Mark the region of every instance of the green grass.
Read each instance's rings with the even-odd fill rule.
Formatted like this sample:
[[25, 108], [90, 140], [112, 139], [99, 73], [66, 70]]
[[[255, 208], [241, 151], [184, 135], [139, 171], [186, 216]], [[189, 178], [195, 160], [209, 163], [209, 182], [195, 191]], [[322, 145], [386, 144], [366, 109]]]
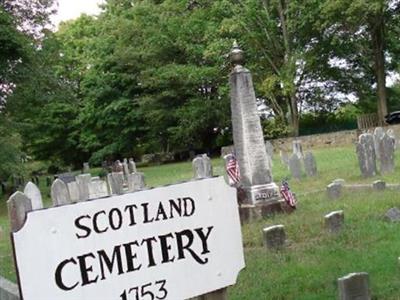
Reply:
[[[246, 263], [246, 268], [239, 275], [237, 285], [229, 289], [230, 299], [337, 299], [336, 279], [349, 273], [365, 271], [370, 274], [371, 288], [374, 299], [400, 299], [400, 265], [398, 259], [400, 255], [400, 224], [389, 223], [382, 220], [382, 215], [391, 207], [400, 205], [400, 193], [396, 191], [345, 193], [341, 199], [336, 201], [327, 200], [325, 192], [310, 192], [325, 189], [326, 185], [336, 178], [343, 178], [349, 183], [369, 183], [380, 178], [389, 183], [396, 183], [400, 175], [400, 168], [396, 168], [396, 172], [390, 175], [366, 179], [361, 179], [354, 147], [315, 150], [319, 176], [315, 178], [304, 178], [301, 182], [290, 181], [291, 187], [299, 197], [299, 208], [291, 215], [279, 215], [242, 226]], [[148, 186], [158, 186], [190, 179], [193, 174], [190, 162], [143, 168]], [[0, 205], [0, 225], [5, 232], [0, 242], [0, 274], [15, 282], [15, 276], [11, 256], [11, 249], [8, 237], [8, 221], [4, 198]], [[280, 252], [272, 252], [265, 250], [262, 244], [262, 228], [278, 224], [285, 224], [288, 238], [288, 247]], [[331, 211], [343, 209], [345, 213], [345, 231], [338, 235], [332, 235], [325, 232], [323, 226], [323, 216]], [[273, 169], [274, 179], [278, 182], [284, 178], [290, 178], [288, 170], [280, 162], [277, 154]], [[214, 173], [223, 174], [223, 163], [221, 159], [213, 159]], [[48, 204], [48, 190], [41, 184]]]

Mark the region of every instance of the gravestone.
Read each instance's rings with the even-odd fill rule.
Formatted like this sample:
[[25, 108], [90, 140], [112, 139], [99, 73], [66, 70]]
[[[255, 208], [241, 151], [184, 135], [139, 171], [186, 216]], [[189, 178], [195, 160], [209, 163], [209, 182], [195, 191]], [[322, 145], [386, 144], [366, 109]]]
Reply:
[[251, 72], [242, 66], [244, 61], [243, 52], [235, 42], [232, 50], [230, 54], [231, 61], [234, 66], [233, 70], [230, 75], [230, 90], [233, 140], [241, 176], [241, 185], [246, 194], [246, 202], [252, 204], [263, 204], [268, 205], [276, 202], [280, 199], [278, 186], [272, 181], [272, 174], [269, 163], [259, 116], [256, 101]]
[[32, 208], [33, 210], [41, 209], [43, 208], [43, 204], [42, 197], [41, 193], [39, 189], [34, 183], [30, 182], [28, 182], [24, 189], [24, 194], [31, 200]]
[[332, 183], [327, 186], [327, 194], [329, 199], [337, 199], [341, 196], [342, 190], [342, 185], [339, 183]]
[[394, 222], [399, 222], [400, 220], [400, 210], [396, 207], [392, 207], [394, 208], [390, 208], [386, 213], [385, 216], [384, 216], [387, 221]]
[[301, 161], [298, 155], [294, 153], [293, 153], [290, 158], [289, 161], [289, 169], [291, 173], [292, 178], [299, 180], [301, 179], [302, 171]]
[[86, 163], [83, 163], [83, 173], [90, 173], [90, 166], [88, 162], [84, 162]]
[[129, 168], [129, 172], [130, 174], [133, 173], [137, 172], [136, 164], [135, 163], [132, 157], [131, 159], [130, 157], [128, 166]]
[[394, 139], [395, 143], [395, 150], [399, 148], [398, 145], [399, 141], [396, 138], [396, 136], [393, 129], [388, 129], [387, 132], [386, 132], [388, 136]]
[[130, 192], [139, 191], [145, 189], [146, 185], [145, 184], [145, 180], [144, 173], [138, 172], [130, 174], [129, 173], [128, 180], [128, 191]]
[[371, 177], [375, 176], [377, 172], [376, 161], [376, 156], [374, 143], [374, 139], [372, 134], [366, 133], [359, 136], [359, 140], [356, 147], [357, 157], [358, 155], [359, 166], [363, 177]]
[[53, 183], [51, 187], [51, 197], [53, 202], [53, 206], [59, 206], [69, 204], [71, 203], [71, 201], [68, 189], [66, 183], [59, 179], [56, 179]]
[[380, 155], [379, 146], [381, 138], [384, 136], [385, 132], [383, 128], [381, 127], [376, 127], [373, 134], [374, 141], [374, 145], [376, 156], [377, 161], [381, 162], [380, 161]]
[[76, 181], [78, 186], [79, 194], [79, 201], [87, 201], [89, 198], [89, 185], [91, 181], [91, 175], [89, 174], [84, 174], [76, 176]]
[[302, 142], [299, 140], [295, 140], [292, 142], [293, 150], [293, 154], [297, 155], [299, 159], [302, 159], [304, 155], [303, 156]]
[[395, 143], [395, 139], [386, 134], [384, 134], [379, 141], [378, 147], [379, 147], [380, 166], [380, 170], [381, 174], [386, 174], [394, 172], [395, 163], [394, 162]]
[[317, 175], [317, 168], [316, 161], [314, 156], [311, 152], [307, 152], [304, 158], [304, 165], [305, 171], [308, 177], [313, 177]]
[[337, 233], [341, 231], [343, 227], [344, 223], [344, 214], [342, 210], [338, 211], [335, 211], [328, 214], [324, 216], [326, 230], [332, 233]]
[[123, 162], [122, 166], [123, 164], [123, 172], [126, 179], [127, 179], [129, 174], [130, 174], [128, 163], [128, 161], [125, 157], [124, 159]]
[[79, 189], [78, 185], [76, 181], [71, 182], [67, 183], [67, 187], [70, 195], [70, 199], [73, 203], [81, 201], [80, 200], [80, 196]]
[[118, 160], [116, 161], [115, 161], [112, 167], [112, 172], [117, 173], [123, 172], [123, 167], [122, 163]]
[[212, 166], [211, 161], [207, 154], [202, 154], [204, 155], [198, 156], [192, 161], [192, 165], [194, 173], [194, 177], [195, 179], [208, 178], [213, 176], [212, 171]]
[[284, 225], [274, 225], [276, 226], [271, 226], [263, 229], [263, 232], [264, 244], [267, 249], [274, 250], [279, 250], [283, 248], [284, 248], [286, 240], [286, 234], [285, 232]]
[[351, 273], [343, 277], [338, 279], [339, 297], [340, 300], [370, 300], [371, 298], [369, 287], [369, 278], [368, 273], [362, 272], [360, 273]]
[[381, 180], [378, 180], [373, 182], [373, 189], [378, 191], [382, 191], [386, 189], [386, 182]]
[[289, 165], [289, 157], [286, 151], [280, 150], [280, 156], [282, 164], [288, 167]]
[[97, 177], [98, 178], [92, 178], [91, 182], [89, 184], [89, 199], [95, 199], [105, 197], [109, 195], [106, 181], [102, 180], [101, 179]]
[[75, 175], [72, 173], [61, 173], [63, 174], [59, 174], [55, 175], [55, 179], [57, 179], [57, 178], [61, 180], [65, 183], [67, 184], [68, 183], [75, 181]]
[[124, 181], [124, 177], [123, 172], [117, 172], [119, 173], [113, 172], [107, 175], [108, 184], [110, 188], [111, 194], [121, 195], [124, 194], [123, 185]]
[[332, 182], [343, 186], [345, 184], [345, 180], [343, 179], [342, 179], [338, 178], [340, 179], [336, 179]]
[[267, 152], [267, 156], [270, 168], [272, 171], [273, 161], [274, 148], [271, 142], [267, 140], [265, 143], [266, 150]]

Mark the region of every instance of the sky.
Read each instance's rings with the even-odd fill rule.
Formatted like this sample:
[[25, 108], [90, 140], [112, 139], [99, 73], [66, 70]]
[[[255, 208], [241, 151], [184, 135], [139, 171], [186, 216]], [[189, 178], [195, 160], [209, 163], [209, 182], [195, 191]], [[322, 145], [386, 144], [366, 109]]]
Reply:
[[80, 16], [80, 14], [85, 13], [91, 15], [99, 14], [100, 10], [97, 5], [103, 2], [103, 0], [58, 0], [58, 11], [56, 15], [52, 17], [52, 23], [57, 27], [61, 21], [65, 21], [70, 19], [74, 19]]

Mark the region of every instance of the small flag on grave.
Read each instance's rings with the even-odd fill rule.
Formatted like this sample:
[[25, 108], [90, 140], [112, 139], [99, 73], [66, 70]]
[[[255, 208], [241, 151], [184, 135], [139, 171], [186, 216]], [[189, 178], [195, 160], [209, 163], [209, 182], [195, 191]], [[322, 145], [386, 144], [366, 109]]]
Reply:
[[280, 190], [281, 195], [289, 206], [295, 209], [296, 207], [297, 201], [294, 194], [291, 191], [288, 182], [284, 180], [282, 183]]
[[227, 163], [226, 164], [226, 170], [229, 180], [229, 184], [230, 186], [234, 186], [238, 184], [240, 181], [240, 171], [237, 159], [236, 158], [232, 153], [227, 159], [228, 159]]

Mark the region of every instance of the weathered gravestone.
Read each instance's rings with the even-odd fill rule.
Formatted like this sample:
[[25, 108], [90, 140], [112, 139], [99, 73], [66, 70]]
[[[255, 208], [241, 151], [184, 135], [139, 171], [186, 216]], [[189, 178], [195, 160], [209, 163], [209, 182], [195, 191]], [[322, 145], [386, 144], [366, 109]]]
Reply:
[[71, 173], [61, 173], [63, 174], [59, 174], [55, 175], [55, 179], [57, 179], [57, 178], [61, 180], [65, 183], [67, 184], [68, 183], [75, 181], [75, 175]]
[[234, 66], [233, 70], [230, 75], [230, 85], [231, 107], [233, 138], [236, 157], [240, 168], [241, 180], [241, 185], [246, 194], [246, 202], [252, 204], [276, 205], [280, 197], [278, 186], [273, 181], [267, 152], [264, 143], [264, 139], [257, 107], [251, 72], [242, 66], [244, 61], [243, 52], [235, 42], [230, 55], [231, 61]]
[[400, 210], [396, 207], [392, 207], [394, 208], [390, 208], [386, 213], [384, 217], [387, 221], [392, 222], [399, 222], [400, 220]]
[[270, 168], [272, 171], [273, 161], [274, 148], [271, 142], [267, 140], [265, 143], [266, 150], [267, 152], [267, 156]]
[[299, 180], [301, 179], [302, 171], [301, 161], [297, 154], [295, 154], [293, 153], [290, 158], [289, 161], [289, 167], [291, 174], [292, 178]]
[[78, 185], [76, 181], [71, 182], [67, 183], [67, 187], [69, 192], [71, 202], [79, 202], [80, 200], [80, 194]]
[[86, 163], [83, 163], [83, 173], [90, 173], [90, 166], [88, 162], [84, 162]]
[[373, 134], [374, 141], [374, 145], [376, 156], [377, 161], [381, 162], [380, 161], [380, 153], [379, 146], [381, 138], [384, 136], [385, 132], [383, 128], [381, 127], [376, 127]]
[[339, 297], [340, 300], [370, 300], [371, 298], [369, 287], [369, 278], [368, 273], [362, 272], [360, 273], [351, 273], [343, 277], [338, 279]]
[[[13, 228], [12, 238], [14, 246], [15, 260], [19, 275], [19, 287], [24, 300], [51, 299], [63, 300], [80, 299], [163, 299], [168, 300], [187, 299], [210, 293], [198, 299], [226, 299], [226, 292], [221, 289], [234, 284], [239, 271], [244, 267], [244, 260], [241, 233], [237, 205], [233, 200], [237, 191], [225, 184], [222, 177], [196, 181], [81, 203], [43, 210], [30, 212], [28, 216], [29, 221], [25, 222], [26, 214], [31, 208], [21, 208], [17, 205], [11, 206], [10, 215], [19, 215], [18, 221]], [[45, 248], [38, 240], [46, 242]], [[24, 201], [29, 204], [27, 197]]]
[[135, 163], [132, 157], [131, 159], [130, 157], [128, 165], [129, 169], [129, 173], [133, 173], [137, 172], [136, 164]]
[[117, 162], [116, 160], [112, 166], [112, 172], [117, 173], [123, 172], [123, 165], [118, 159]]
[[117, 195], [121, 195], [124, 194], [123, 183], [124, 185], [124, 176], [123, 172], [120, 172], [116, 173], [114, 172], [107, 175], [107, 179], [111, 194]]
[[129, 161], [125, 158], [124, 158], [123, 162], [122, 166], [123, 164], [123, 170], [124, 176], [127, 180], [129, 174], [130, 174], [128, 162]]
[[375, 176], [377, 172], [376, 161], [376, 155], [375, 151], [374, 140], [372, 134], [364, 133], [359, 136], [359, 140], [356, 147], [357, 154], [358, 156], [359, 166], [363, 177], [371, 177]]
[[42, 197], [41, 193], [39, 189], [34, 183], [30, 182], [28, 182], [24, 189], [24, 194], [31, 200], [32, 208], [35, 210], [43, 208], [43, 204]]
[[311, 152], [307, 152], [304, 158], [304, 165], [305, 171], [308, 177], [313, 177], [317, 175], [317, 166], [316, 161], [314, 156]]
[[71, 203], [71, 201], [69, 193], [67, 186], [62, 180], [58, 179], [56, 179], [53, 183], [51, 187], [51, 197], [53, 201], [53, 205], [55, 206], [59, 206], [69, 204]]
[[337, 233], [341, 231], [343, 227], [344, 223], [344, 214], [342, 210], [338, 211], [335, 211], [328, 214], [324, 216], [326, 230], [330, 232], [331, 233]]
[[89, 199], [89, 185], [91, 181], [91, 175], [89, 174], [84, 174], [76, 176], [76, 180], [79, 192], [79, 201], [85, 201]]
[[139, 191], [145, 189], [146, 185], [145, 184], [145, 178], [144, 173], [138, 172], [130, 174], [129, 173], [128, 180], [128, 191], [132, 192], [137, 191]]
[[394, 162], [395, 143], [395, 139], [386, 134], [384, 134], [380, 139], [378, 145], [380, 161], [380, 170], [381, 174], [386, 174], [394, 172], [395, 163]]
[[263, 229], [263, 232], [264, 244], [268, 249], [273, 250], [279, 250], [285, 247], [286, 239], [286, 235], [284, 225], [274, 225], [276, 226], [271, 226]]
[[107, 182], [97, 177], [96, 179], [94, 176], [89, 184], [89, 199], [93, 199], [105, 197], [109, 195], [108, 191]]
[[342, 191], [342, 189], [343, 185], [339, 183], [335, 183], [333, 182], [327, 186], [327, 194], [329, 199], [336, 199], [340, 198]]
[[288, 167], [289, 165], [289, 157], [286, 151], [280, 150], [280, 156], [282, 164]]
[[292, 142], [293, 150], [293, 154], [297, 155], [299, 159], [302, 159], [304, 155], [303, 156], [302, 142], [299, 140], [295, 140]]
[[386, 189], [386, 182], [381, 180], [378, 180], [373, 182], [373, 189], [378, 191], [382, 191]]
[[208, 178], [213, 176], [212, 167], [211, 161], [207, 154], [203, 154], [203, 155], [197, 157], [193, 159], [192, 164], [194, 173], [194, 177], [195, 179]]

